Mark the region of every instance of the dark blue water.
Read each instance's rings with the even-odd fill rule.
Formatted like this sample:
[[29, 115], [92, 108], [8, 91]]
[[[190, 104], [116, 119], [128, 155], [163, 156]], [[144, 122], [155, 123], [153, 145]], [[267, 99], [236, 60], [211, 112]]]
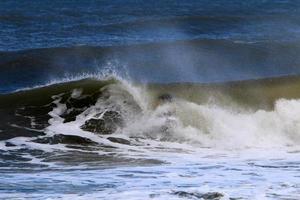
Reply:
[[207, 0], [195, 1], [191, 0], [185, 1], [93, 1], [60, 1], [56, 0], [48, 1], [5, 1], [0, 2], [0, 50], [9, 51], [63, 46], [86, 45], [98, 46], [167, 41], [197, 38], [227, 39], [253, 42], [269, 40], [292, 40], [299, 39], [300, 24], [299, 13], [300, 2], [287, 0], [259, 0], [245, 1], [233, 0], [227, 1], [223, 0], [211, 1]]
[[297, 56], [300, 51], [300, 17], [300, 2], [288, 0], [259, 0], [245, 1], [233, 0], [227, 1], [223, 0], [211, 1], [207, 0], [195, 1], [87, 1], [10, 1], [2, 0], [0, 6], [0, 92], [10, 92], [14, 90], [44, 84], [50, 81], [71, 76], [77, 76], [83, 73], [97, 73], [112, 63], [114, 69], [122, 74], [128, 74], [135, 80], [145, 82], [214, 82], [258, 78], [291, 74], [298, 74], [300, 61]]

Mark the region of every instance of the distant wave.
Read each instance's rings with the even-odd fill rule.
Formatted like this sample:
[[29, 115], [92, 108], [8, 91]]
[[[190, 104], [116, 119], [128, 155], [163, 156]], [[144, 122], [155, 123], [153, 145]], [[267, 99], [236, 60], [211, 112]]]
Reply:
[[66, 47], [38, 49], [12, 52], [0, 52], [0, 91], [7, 92], [37, 85], [44, 85], [53, 80], [79, 76], [82, 74], [95, 74], [102, 70], [110, 63], [116, 71], [120, 74], [128, 73], [133, 80], [140, 82], [155, 82], [159, 83], [186, 82], [200, 82], [204, 83], [251, 79], [294, 74], [300, 73], [300, 60], [298, 55], [300, 52], [300, 43], [278, 43], [274, 42], [254, 43], [244, 43], [222, 40], [190, 40], [154, 43], [134, 45], [125, 45], [105, 47], [89, 46]]

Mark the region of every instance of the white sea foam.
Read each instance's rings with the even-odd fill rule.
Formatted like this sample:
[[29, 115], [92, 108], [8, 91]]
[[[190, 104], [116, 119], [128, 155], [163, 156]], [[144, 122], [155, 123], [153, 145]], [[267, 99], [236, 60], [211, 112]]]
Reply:
[[[174, 98], [173, 102], [166, 103], [153, 108], [152, 103], [153, 99], [145, 87], [135, 86], [124, 80], [119, 78], [121, 82], [102, 88], [109, 92], [109, 99], [99, 99], [96, 104], [78, 116], [75, 122], [63, 123], [63, 119], [59, 116], [66, 110], [66, 105], [58, 103], [59, 99], [53, 101], [58, 106], [49, 113], [52, 117], [48, 130], [55, 132], [58, 126], [62, 135], [73, 130], [72, 134], [79, 135], [83, 134], [79, 127], [87, 120], [99, 113], [103, 113], [109, 110], [117, 110], [123, 114], [126, 122], [125, 127], [117, 130], [115, 134], [120, 134], [126, 137], [141, 137], [182, 143], [185, 142], [202, 147], [207, 147], [231, 149], [235, 149], [255, 147], [279, 147], [295, 145], [299, 145], [300, 139], [300, 100], [291, 100], [279, 99], [275, 104], [274, 110], [268, 111], [262, 110], [252, 111], [244, 110], [240, 108], [236, 109], [228, 108], [214, 104], [199, 104], [183, 99], [178, 99]], [[87, 133], [95, 140], [96, 136], [92, 133]], [[141, 110], [135, 110], [133, 105], [137, 105]], [[72, 129], [72, 126], [76, 127], [78, 133]]]
[[[113, 162], [105, 169], [97, 170], [75, 170], [81, 166], [61, 166], [49, 163], [55, 169], [62, 169], [62, 171], [47, 171], [37, 174], [7, 174], [0, 179], [7, 187], [0, 196], [2, 198], [61, 199], [128, 199], [183, 199], [175, 192], [182, 191], [192, 195], [199, 195], [211, 192], [217, 192], [223, 195], [222, 200], [233, 198], [254, 199], [298, 199], [300, 189], [298, 171], [299, 167], [300, 107], [300, 100], [293, 100], [281, 99], [277, 100], [273, 110], [261, 110], [251, 111], [240, 108], [227, 107], [214, 104], [201, 104], [185, 99], [174, 98], [172, 101], [153, 106], [155, 98], [148, 91], [146, 87], [137, 86], [119, 78], [119, 82], [105, 87], [102, 92], [108, 92], [108, 98], [104, 99], [99, 98], [95, 105], [91, 106], [78, 116], [75, 121], [64, 123], [61, 114], [67, 110], [66, 105], [60, 102], [61, 95], [53, 96], [53, 102], [56, 106], [50, 113], [50, 125], [44, 130], [46, 135], [40, 137], [50, 137], [56, 134], [73, 135], [87, 138], [102, 145], [106, 145], [116, 147], [110, 151], [98, 151], [99, 156], [105, 154], [109, 155], [118, 153], [119, 156], [137, 159], [156, 159], [166, 163], [147, 167], [138, 166], [126, 167], [114, 166]], [[116, 110], [126, 117], [124, 127], [118, 129], [112, 135], [100, 135], [82, 130], [80, 127], [89, 119], [108, 110]], [[20, 137], [8, 140], [17, 147], [6, 147], [4, 143], [0, 143], [1, 148], [5, 150], [22, 148], [39, 149], [49, 153], [58, 152], [71, 152], [75, 150], [63, 144], [42, 144], [31, 142], [32, 138]], [[130, 141], [131, 145], [117, 143], [110, 141], [108, 137], [122, 138]], [[43, 160], [26, 154], [23, 158], [32, 158], [32, 164], [43, 164]], [[24, 191], [36, 188], [33, 193], [23, 192], [9, 193], [14, 186]], [[38, 186], [43, 185], [53, 188], [52, 193]], [[73, 91], [73, 98], [80, 97], [80, 91]], [[90, 150], [78, 149], [75, 151], [88, 152]]]

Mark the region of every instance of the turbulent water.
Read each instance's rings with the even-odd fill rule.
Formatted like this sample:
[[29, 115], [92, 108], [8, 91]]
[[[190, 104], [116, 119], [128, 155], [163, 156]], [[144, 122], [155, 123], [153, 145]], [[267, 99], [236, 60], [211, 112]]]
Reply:
[[[87, 79], [51, 85], [0, 96], [1, 108], [1, 190], [1, 198], [19, 198], [42, 199], [46, 197], [51, 199], [62, 198], [68, 199], [73, 198], [83, 199], [92, 198], [131, 199], [202, 199], [300, 199], [299, 170], [299, 150], [300, 137], [299, 126], [300, 100], [290, 98], [299, 98], [299, 77], [290, 77], [219, 84], [159, 84], [135, 85], [117, 77], [109, 77], [105, 80]], [[104, 122], [104, 126], [86, 128], [87, 122], [98, 119], [97, 123]]]
[[238, 0], [160, 1], [55, 1], [11, 1], [1, 0], [0, 5], [0, 199], [185, 199], [224, 200], [257, 199], [300, 200], [300, 63], [299, 22], [300, 1], [284, 0], [264, 0], [242, 1]]

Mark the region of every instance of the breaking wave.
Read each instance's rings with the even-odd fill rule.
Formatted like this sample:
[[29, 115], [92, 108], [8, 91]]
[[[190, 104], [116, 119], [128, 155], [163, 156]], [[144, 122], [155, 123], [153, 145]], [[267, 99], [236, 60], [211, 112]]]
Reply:
[[37, 143], [58, 144], [68, 140], [72, 142], [103, 143], [134, 146], [144, 140], [187, 143], [202, 147], [217, 148], [272, 147], [292, 145], [298, 145], [300, 140], [300, 102], [297, 98], [299, 81], [297, 77], [288, 77], [251, 81], [235, 82], [219, 84], [160, 84], [136, 85], [115, 76], [104, 80], [88, 79], [61, 83], [0, 96], [1, 107], [1, 139], [9, 141], [5, 146], [15, 146], [14, 141], [21, 137], [28, 137], [30, 141]]

